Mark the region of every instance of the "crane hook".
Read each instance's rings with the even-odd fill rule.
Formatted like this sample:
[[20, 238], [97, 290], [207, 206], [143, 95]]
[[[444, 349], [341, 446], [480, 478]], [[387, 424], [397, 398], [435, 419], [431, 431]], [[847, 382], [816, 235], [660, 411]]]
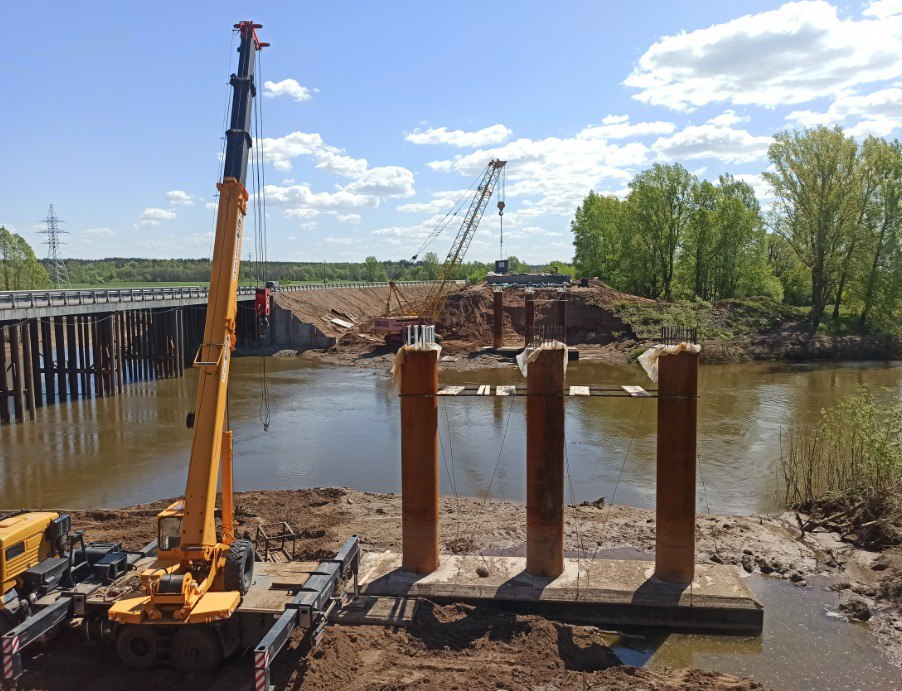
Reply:
[[499, 210], [499, 216], [503, 216], [505, 206], [505, 202], [500, 200], [497, 204], [497, 206]]

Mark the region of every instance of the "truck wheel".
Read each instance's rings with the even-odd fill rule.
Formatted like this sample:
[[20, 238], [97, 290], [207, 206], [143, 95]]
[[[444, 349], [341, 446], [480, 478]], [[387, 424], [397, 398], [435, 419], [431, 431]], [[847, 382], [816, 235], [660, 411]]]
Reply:
[[116, 647], [120, 660], [127, 666], [134, 669], [145, 670], [153, 669], [157, 662], [157, 632], [153, 626], [147, 625], [130, 624], [122, 627], [116, 641]]
[[172, 662], [175, 668], [182, 672], [193, 672], [198, 671], [209, 672], [214, 670], [221, 665], [224, 659], [222, 644], [218, 635], [211, 627], [203, 625], [199, 626], [188, 625], [177, 628], [172, 641]]
[[248, 540], [240, 539], [234, 541], [230, 546], [227, 553], [224, 571], [224, 588], [228, 591], [238, 590], [242, 596], [247, 593], [251, 585], [253, 577], [255, 553], [252, 543]]

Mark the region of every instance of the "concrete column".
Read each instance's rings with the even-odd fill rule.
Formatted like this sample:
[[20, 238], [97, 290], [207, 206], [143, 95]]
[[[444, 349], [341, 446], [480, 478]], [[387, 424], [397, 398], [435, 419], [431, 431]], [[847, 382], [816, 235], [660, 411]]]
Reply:
[[438, 380], [437, 369], [438, 351], [407, 348], [402, 369], [401, 400], [402, 492], [402, 523], [403, 569], [416, 573], [430, 573], [438, 567], [438, 513], [439, 491], [437, 401]]
[[686, 585], [693, 580], [695, 567], [696, 471], [697, 441], [697, 402], [698, 354], [684, 351], [677, 354], [662, 356], [658, 361], [659, 372], [657, 422], [656, 550], [655, 575], [659, 580]]
[[0, 423], [10, 423], [9, 390], [7, 370], [7, 361], [6, 336], [7, 330], [5, 326], [0, 325]]
[[33, 369], [32, 349], [30, 327], [28, 323], [21, 324], [23, 380], [24, 380], [26, 409], [29, 415], [29, 419], [34, 420], [36, 416], [35, 380]]
[[11, 362], [12, 366], [11, 372], [12, 376], [14, 417], [17, 422], [22, 422], [24, 418], [25, 405], [24, 398], [24, 386], [21, 363], [22, 362], [19, 331], [19, 326], [16, 324], [12, 324], [9, 329]]
[[548, 349], [539, 352], [535, 360], [527, 364], [527, 473], [526, 504], [527, 516], [526, 571], [535, 576], [554, 579], [562, 573], [564, 566], [564, 515], [563, 510], [564, 488], [564, 365], [562, 349]]
[[496, 349], [503, 347], [503, 321], [504, 317], [503, 310], [504, 298], [502, 289], [495, 289], [493, 295], [494, 300], [493, 321], [493, 347]]
[[534, 293], [529, 289], [525, 289], [525, 296], [524, 329], [525, 344], [527, 347], [532, 339], [535, 316], [535, 312]]
[[561, 341], [566, 344], [567, 342], [566, 332], [567, 326], [567, 296], [565, 292], [561, 292], [557, 301], [557, 319], [561, 334]]

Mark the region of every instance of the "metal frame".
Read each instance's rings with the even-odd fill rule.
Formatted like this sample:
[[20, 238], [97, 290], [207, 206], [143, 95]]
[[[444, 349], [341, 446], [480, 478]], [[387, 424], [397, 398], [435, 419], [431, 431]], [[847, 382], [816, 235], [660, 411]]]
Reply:
[[346, 542], [334, 559], [321, 561], [295, 597], [287, 604], [284, 612], [254, 649], [254, 687], [256, 691], [270, 690], [270, 665], [285, 645], [294, 629], [300, 627], [311, 629], [311, 637], [314, 644], [318, 641], [333, 609], [346, 603], [346, 596], [338, 597], [334, 595], [343, 574], [350, 569], [352, 573], [355, 597], [359, 591], [358, 579], [361, 553], [359, 536], [353, 535]]

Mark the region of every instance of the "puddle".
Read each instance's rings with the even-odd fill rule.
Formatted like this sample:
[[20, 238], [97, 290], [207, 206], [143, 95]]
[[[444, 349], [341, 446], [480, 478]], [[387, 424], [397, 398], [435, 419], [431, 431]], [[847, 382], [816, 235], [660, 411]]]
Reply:
[[695, 634], [648, 634], [647, 640], [635, 639], [614, 641], [615, 650], [625, 663], [653, 668], [694, 666], [707, 670], [727, 672], [739, 676], [752, 678], [768, 687], [778, 690], [816, 689], [820, 691], [839, 689], [902, 689], [902, 672], [888, 661], [865, 624], [852, 623], [830, 614], [836, 606], [837, 596], [815, 580], [811, 587], [798, 588], [785, 581], [753, 574], [745, 580], [765, 606], [765, 624], [762, 636], [718, 636]]

